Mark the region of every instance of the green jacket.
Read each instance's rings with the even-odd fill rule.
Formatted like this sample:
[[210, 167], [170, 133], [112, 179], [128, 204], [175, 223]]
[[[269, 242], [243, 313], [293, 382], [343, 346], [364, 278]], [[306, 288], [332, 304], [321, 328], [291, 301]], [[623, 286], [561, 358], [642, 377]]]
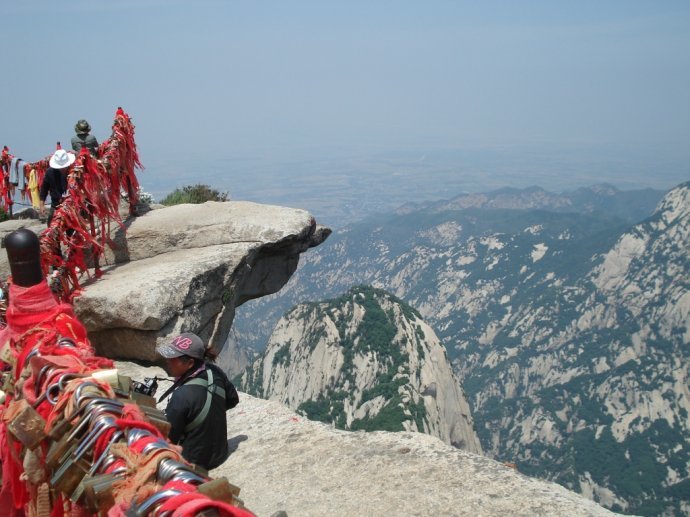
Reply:
[[92, 156], [96, 157], [97, 155], [98, 144], [97, 140], [93, 135], [89, 134], [78, 134], [71, 139], [71, 145], [73, 150], [77, 153], [79, 153], [83, 145], [88, 149]]

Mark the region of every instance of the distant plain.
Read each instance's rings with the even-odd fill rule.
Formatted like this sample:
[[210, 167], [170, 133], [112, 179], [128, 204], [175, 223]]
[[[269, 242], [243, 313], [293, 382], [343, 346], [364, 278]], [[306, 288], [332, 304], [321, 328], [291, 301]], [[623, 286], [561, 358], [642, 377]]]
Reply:
[[690, 178], [690, 167], [680, 168], [676, 159], [667, 155], [649, 156], [638, 149], [574, 148], [544, 151], [524, 148], [489, 148], [477, 150], [449, 149], [304, 149], [298, 152], [284, 149], [233, 155], [224, 159], [189, 155], [168, 161], [147, 163], [145, 153], [141, 158], [146, 168], [139, 176], [142, 186], [158, 200], [177, 187], [202, 182], [229, 194], [230, 199], [303, 208], [311, 212], [319, 222], [337, 229], [375, 213], [391, 211], [404, 204], [451, 198], [463, 193], [484, 192], [505, 187], [522, 188], [536, 185], [552, 192], [562, 192], [601, 183], [608, 183], [622, 190], [648, 188], [667, 190]]

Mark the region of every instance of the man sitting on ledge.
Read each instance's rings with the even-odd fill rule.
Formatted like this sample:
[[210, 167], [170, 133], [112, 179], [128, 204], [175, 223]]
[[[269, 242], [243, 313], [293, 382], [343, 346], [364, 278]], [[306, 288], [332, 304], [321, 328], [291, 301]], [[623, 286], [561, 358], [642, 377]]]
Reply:
[[163, 400], [172, 392], [166, 411], [166, 416], [171, 425], [169, 436], [171, 443], [182, 445], [182, 455], [186, 460], [209, 470], [217, 467], [224, 462], [228, 455], [227, 429], [225, 412], [238, 404], [239, 400], [237, 392], [234, 386], [220, 368], [206, 361], [206, 348], [201, 338], [192, 333], [183, 333], [166, 344], [157, 346], [156, 350], [166, 361], [166, 368], [169, 374], [175, 377], [175, 383], [158, 401]]

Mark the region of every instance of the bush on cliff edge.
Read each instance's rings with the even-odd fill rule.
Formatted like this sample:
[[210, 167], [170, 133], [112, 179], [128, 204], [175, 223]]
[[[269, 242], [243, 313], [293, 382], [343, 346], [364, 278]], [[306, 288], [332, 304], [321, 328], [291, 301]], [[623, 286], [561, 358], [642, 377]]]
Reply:
[[167, 206], [187, 203], [194, 204], [200, 204], [209, 201], [219, 201], [223, 202], [228, 200], [228, 192], [222, 193], [215, 189], [203, 184], [197, 184], [175, 189], [172, 193], [168, 194], [160, 203]]

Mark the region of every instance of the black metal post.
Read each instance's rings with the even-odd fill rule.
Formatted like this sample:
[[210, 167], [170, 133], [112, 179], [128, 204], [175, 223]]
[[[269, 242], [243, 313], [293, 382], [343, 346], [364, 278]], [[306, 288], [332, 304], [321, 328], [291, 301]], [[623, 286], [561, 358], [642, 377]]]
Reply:
[[45, 279], [41, 268], [40, 251], [40, 243], [38, 238], [34, 232], [24, 228], [12, 232], [5, 237], [4, 244], [6, 249], [12, 277], [13, 283], [19, 286], [28, 287], [38, 284]]

